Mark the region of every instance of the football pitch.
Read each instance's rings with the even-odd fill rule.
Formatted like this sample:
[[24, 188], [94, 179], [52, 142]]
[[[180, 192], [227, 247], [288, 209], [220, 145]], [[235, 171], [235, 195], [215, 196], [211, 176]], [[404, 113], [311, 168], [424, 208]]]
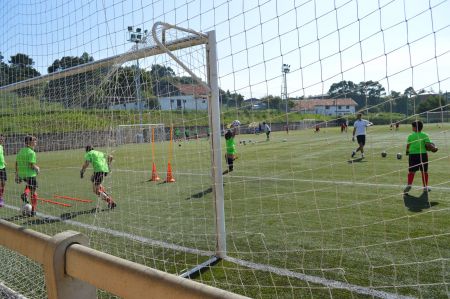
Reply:
[[[364, 158], [358, 153], [353, 160], [349, 157], [356, 144], [351, 141], [351, 130], [341, 133], [339, 128], [326, 128], [315, 134], [312, 129], [286, 132], [273, 132], [267, 142], [265, 135], [241, 134], [236, 136], [238, 158], [233, 172], [224, 175], [225, 209], [228, 257], [198, 276], [197, 281], [255, 298], [362, 298], [377, 297], [394, 298], [398, 295], [425, 298], [445, 298], [449, 296], [450, 270], [450, 236], [449, 125], [426, 124], [424, 130], [439, 148], [438, 153], [430, 154], [429, 174], [432, 193], [423, 193], [419, 171], [416, 175], [413, 189], [404, 196], [408, 162], [405, 154], [406, 139], [410, 131], [410, 125], [402, 125], [397, 132], [385, 126], [369, 127]], [[9, 179], [6, 186], [6, 206], [0, 210], [1, 218], [49, 235], [71, 229], [88, 235], [93, 248], [177, 275], [207, 260], [215, 251], [215, 224], [209, 141], [205, 139], [154, 144], [154, 153], [150, 143], [124, 145], [98, 149], [114, 155], [112, 173], [105, 178], [104, 184], [119, 206], [110, 212], [93, 194], [89, 177], [93, 170], [89, 168], [84, 179], [79, 178], [84, 149], [37, 153], [38, 164], [41, 168], [38, 193], [40, 198], [63, 203], [69, 206], [40, 201], [37, 217], [22, 217], [20, 195], [25, 186], [14, 184], [13, 168], [15, 156], [6, 156]], [[21, 273], [28, 263], [15, 256], [18, 265], [0, 275], [0, 279], [27, 295], [26, 284], [15, 279], [14, 268]], [[163, 183], [169, 161], [176, 183]], [[161, 178], [159, 182], [150, 182], [153, 161]], [[29, 297], [38, 298], [44, 294], [36, 291]], [[41, 271], [36, 267], [26, 267], [37, 273]], [[72, 198], [93, 200], [89, 202], [76, 201]], [[387, 151], [387, 157], [381, 158], [382, 151]], [[397, 159], [397, 153], [402, 153], [402, 159]]]

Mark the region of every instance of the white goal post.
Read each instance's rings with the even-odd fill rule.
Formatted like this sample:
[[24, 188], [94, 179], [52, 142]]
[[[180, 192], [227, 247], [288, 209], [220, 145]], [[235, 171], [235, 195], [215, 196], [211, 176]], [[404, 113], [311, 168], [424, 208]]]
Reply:
[[[226, 245], [224, 193], [222, 170], [222, 155], [220, 139], [221, 138], [220, 117], [219, 90], [218, 79], [217, 60], [216, 37], [215, 31], [210, 31], [206, 34], [201, 33], [166, 23], [160, 22], [156, 22], [153, 26], [152, 31], [152, 35], [155, 42], [163, 52], [170, 56], [175, 61], [200, 84], [209, 90], [208, 99], [209, 103], [208, 110], [209, 126], [211, 130], [210, 149], [211, 147], [211, 174], [213, 181], [212, 188], [215, 205], [216, 243], [216, 257], [221, 258], [226, 257]], [[168, 45], [172, 44], [166, 42], [166, 33], [170, 30], [191, 34], [197, 38], [194, 39], [204, 39], [206, 47], [207, 81], [206, 84], [176, 56]]]

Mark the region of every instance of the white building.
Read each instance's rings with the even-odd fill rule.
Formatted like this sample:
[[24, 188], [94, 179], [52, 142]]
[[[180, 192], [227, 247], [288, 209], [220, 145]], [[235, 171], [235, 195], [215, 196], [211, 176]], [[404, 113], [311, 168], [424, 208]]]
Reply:
[[176, 95], [165, 97], [159, 97], [158, 99], [161, 110], [190, 110], [197, 111], [201, 110], [204, 111], [208, 110], [208, 103], [207, 99], [208, 91], [206, 88], [201, 85], [197, 84], [179, 84], [175, 86], [179, 92], [178, 95]]
[[196, 98], [192, 95], [180, 95], [178, 96], [174, 96], [159, 98], [158, 99], [161, 110], [192, 110], [196, 111], [200, 110], [204, 111], [208, 109], [208, 104], [206, 99], [202, 98]]
[[[176, 87], [176, 91], [173, 95], [157, 97], [158, 103], [161, 110], [180, 110], [203, 111], [208, 111], [208, 102], [207, 97], [208, 91], [203, 86], [196, 84], [178, 84]], [[147, 108], [144, 100], [137, 102], [135, 98], [127, 98], [128, 102], [119, 104], [111, 105], [109, 108], [113, 110], [142, 110], [149, 109]]]
[[296, 111], [300, 113], [309, 114], [320, 114], [324, 115], [337, 116], [350, 114], [354, 114], [356, 110], [357, 103], [353, 99], [349, 98], [342, 98], [338, 99], [311, 99], [297, 100], [295, 106], [290, 111]]

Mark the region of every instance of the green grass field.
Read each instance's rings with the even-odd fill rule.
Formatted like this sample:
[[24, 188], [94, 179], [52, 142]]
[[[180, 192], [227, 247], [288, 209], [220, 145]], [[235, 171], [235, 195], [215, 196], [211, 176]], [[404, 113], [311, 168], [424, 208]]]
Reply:
[[[430, 184], [433, 189], [431, 193], [422, 193], [420, 174], [416, 175], [413, 189], [407, 196], [402, 194], [407, 172], [407, 157], [397, 161], [396, 154], [405, 152], [405, 142], [411, 128], [404, 124], [399, 131], [390, 131], [387, 126], [375, 126], [368, 130], [365, 159], [350, 160], [351, 151], [357, 146], [351, 140], [351, 132], [341, 134], [338, 128], [323, 129], [318, 134], [310, 130], [272, 133], [270, 141], [265, 142], [265, 135], [240, 135], [236, 137], [239, 158], [235, 162], [235, 171], [224, 176], [227, 252], [229, 257], [198, 277], [198, 281], [255, 298], [372, 298], [357, 287], [393, 294], [425, 298], [448, 298], [450, 278], [450, 236], [449, 125], [439, 126], [429, 124], [424, 129], [440, 149], [436, 154], [430, 154]], [[40, 197], [72, 204], [70, 208], [47, 203], [39, 204], [39, 217], [25, 218], [19, 216], [20, 194], [24, 186], [13, 183], [14, 156], [7, 157], [9, 179], [6, 189], [6, 207], [0, 210], [0, 217], [50, 235], [69, 229], [79, 231], [88, 235], [94, 248], [171, 273], [178, 274], [206, 260], [215, 250], [214, 206], [211, 188], [211, 177], [208, 140], [174, 143], [171, 155], [169, 142], [155, 145], [155, 161], [160, 178], [164, 179], [170, 157], [176, 183], [150, 183], [152, 160], [151, 144], [136, 144], [103, 149], [114, 154], [113, 172], [105, 179], [105, 185], [119, 205], [114, 211], [107, 211], [104, 202], [98, 203], [92, 191], [88, 173], [82, 181], [78, 176], [83, 159], [84, 150], [38, 153], [38, 163], [42, 170], [38, 178]], [[30, 267], [18, 257], [18, 265], [0, 275], [0, 279], [32, 298], [44, 297], [42, 288], [37, 294], [23, 288], [25, 277], [11, 275], [11, 271]], [[53, 198], [54, 194], [94, 200], [92, 204]], [[330, 287], [329, 281], [342, 282], [341, 287]], [[92, 210], [98, 204], [103, 210], [97, 213]], [[384, 149], [388, 154], [385, 159], [380, 154]], [[101, 297], [110, 297], [105, 293], [100, 293]]]

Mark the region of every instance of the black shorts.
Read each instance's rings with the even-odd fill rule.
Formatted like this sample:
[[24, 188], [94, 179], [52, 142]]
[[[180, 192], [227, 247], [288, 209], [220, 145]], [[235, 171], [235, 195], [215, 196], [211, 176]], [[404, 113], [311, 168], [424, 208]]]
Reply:
[[95, 184], [95, 185], [99, 185], [103, 182], [103, 178], [109, 173], [103, 172], [94, 172], [92, 176], [91, 177], [91, 182]]
[[232, 166], [234, 161], [234, 158], [231, 156], [227, 156], [227, 164], [230, 166]]
[[427, 153], [424, 153], [420, 154], [409, 154], [409, 171], [411, 172], [415, 172], [419, 170], [426, 172], [428, 171], [428, 157]]
[[360, 135], [356, 136], [357, 138], [357, 140], [358, 144], [362, 144], [363, 146], [365, 145], [366, 137], [365, 135]]
[[2, 168], [4, 169], [0, 169], [0, 181], [7, 181], [7, 177], [6, 168]]
[[31, 189], [37, 189], [38, 187], [38, 181], [37, 183], [36, 177], [28, 177], [21, 179], [26, 182], [27, 186]]

